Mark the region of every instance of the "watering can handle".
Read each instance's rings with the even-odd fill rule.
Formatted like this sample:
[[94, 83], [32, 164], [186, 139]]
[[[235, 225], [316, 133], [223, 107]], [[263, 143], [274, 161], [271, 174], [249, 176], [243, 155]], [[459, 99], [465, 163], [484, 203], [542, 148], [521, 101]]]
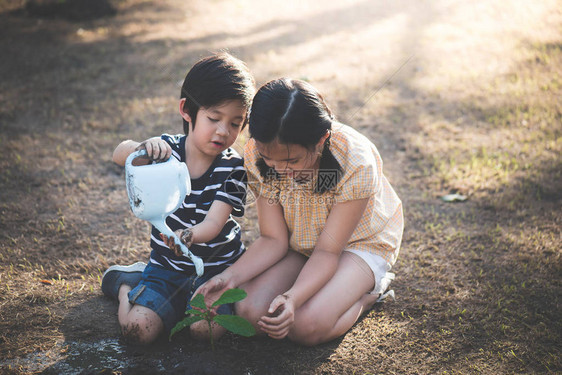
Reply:
[[[146, 149], [141, 149], [133, 152], [128, 156], [125, 162], [125, 167], [129, 168], [129, 167], [133, 166], [132, 163], [137, 157], [147, 156], [148, 155]], [[172, 161], [173, 157], [172, 154], [166, 161], [158, 163], [161, 164], [167, 163], [171, 161]]]
[[[127, 158], [125, 164], [126, 167], [128, 167], [132, 166], [132, 161], [138, 157], [146, 156], [148, 155], [146, 149], [141, 149], [131, 153]], [[167, 163], [172, 157], [172, 156], [169, 157], [171, 158], [166, 161]]]

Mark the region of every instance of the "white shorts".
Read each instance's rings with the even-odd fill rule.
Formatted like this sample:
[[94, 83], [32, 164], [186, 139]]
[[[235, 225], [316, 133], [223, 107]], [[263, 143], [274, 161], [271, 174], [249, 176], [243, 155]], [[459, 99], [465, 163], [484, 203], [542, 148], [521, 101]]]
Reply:
[[385, 259], [378, 255], [370, 253], [366, 251], [362, 251], [353, 249], [346, 249], [343, 251], [347, 251], [357, 255], [366, 262], [372, 271], [375, 279], [375, 284], [374, 288], [369, 294], [376, 295], [381, 295], [385, 292], [395, 276], [394, 273], [388, 272], [391, 270], [391, 266]]

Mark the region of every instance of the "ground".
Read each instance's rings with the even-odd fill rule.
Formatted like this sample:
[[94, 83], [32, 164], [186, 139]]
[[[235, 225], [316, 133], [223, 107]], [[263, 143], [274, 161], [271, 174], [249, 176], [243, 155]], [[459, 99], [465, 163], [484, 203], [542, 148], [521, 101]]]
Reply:
[[[0, 1], [0, 235], [0, 374], [51, 373], [338, 374], [469, 374], [562, 373], [561, 259], [562, 189], [562, 8], [559, 1], [404, 1], [384, 2], [353, 0], [338, 2], [213, 0], [113, 1], [115, 15], [90, 17], [27, 13], [19, 0]], [[402, 248], [394, 269], [396, 300], [377, 305], [342, 338], [310, 349], [289, 342], [227, 335], [212, 352], [208, 343], [195, 343], [185, 333], [143, 349], [121, 341], [114, 303], [101, 295], [100, 276], [108, 266], [148, 259], [148, 225], [134, 217], [128, 208], [123, 169], [111, 163], [111, 152], [122, 139], [141, 140], [164, 132], [181, 133], [181, 121], [176, 111], [180, 85], [187, 69], [200, 57], [224, 48], [248, 63], [259, 84], [283, 75], [308, 80], [322, 92], [339, 119], [364, 133], [377, 145], [385, 163], [385, 173], [403, 201], [406, 225]], [[257, 235], [255, 210], [251, 203], [242, 222], [244, 241], [250, 243]], [[439, 199], [450, 192], [469, 197], [465, 202], [448, 203]]]

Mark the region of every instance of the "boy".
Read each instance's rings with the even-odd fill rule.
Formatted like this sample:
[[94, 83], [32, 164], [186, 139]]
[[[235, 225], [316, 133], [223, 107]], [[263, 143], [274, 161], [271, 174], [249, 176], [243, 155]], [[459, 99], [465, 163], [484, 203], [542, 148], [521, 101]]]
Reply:
[[[242, 158], [231, 147], [239, 133], [247, 123], [248, 110], [254, 91], [254, 80], [245, 64], [227, 53], [221, 53], [199, 60], [188, 73], [183, 83], [179, 105], [179, 111], [183, 121], [185, 135], [153, 137], [140, 143], [128, 140], [119, 144], [113, 153], [113, 162], [123, 166], [128, 156], [137, 149], [147, 149], [148, 159], [137, 158], [135, 164], [166, 161], [171, 156], [187, 164], [191, 179], [192, 191], [180, 208], [168, 217], [166, 222], [196, 256], [201, 257], [205, 265], [204, 275], [197, 279], [193, 263], [179, 251], [179, 247], [153, 227], [150, 242], [152, 250], [148, 265], [139, 262], [129, 266], [112, 266], [103, 275], [102, 290], [106, 295], [119, 301], [118, 317], [124, 337], [135, 343], [146, 344], [153, 342], [161, 333], [168, 333], [184, 316], [187, 304], [195, 290], [208, 279], [221, 272], [236, 261], [245, 250], [240, 238], [240, 227], [231, 216], [243, 216], [246, 182]], [[206, 328], [201, 322], [190, 327], [192, 334], [203, 337]], [[219, 308], [219, 313], [232, 313], [232, 306], [224, 305]], [[224, 332], [217, 327], [214, 333], [218, 336]]]

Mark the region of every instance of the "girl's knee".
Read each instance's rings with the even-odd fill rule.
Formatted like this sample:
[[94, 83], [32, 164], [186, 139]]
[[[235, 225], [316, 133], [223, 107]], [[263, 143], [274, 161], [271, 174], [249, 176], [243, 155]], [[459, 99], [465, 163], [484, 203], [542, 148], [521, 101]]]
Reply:
[[324, 333], [322, 330], [311, 328], [313, 327], [307, 326], [309, 327], [296, 327], [289, 332], [288, 338], [292, 341], [305, 346], [314, 346], [322, 343], [326, 341]]
[[260, 327], [256, 324], [259, 320], [264, 314], [264, 310], [262, 304], [257, 304], [248, 297], [242, 301], [237, 302], [235, 306], [236, 314], [242, 317], [248, 321], [257, 329]]
[[330, 330], [328, 326], [318, 319], [318, 316], [301, 316], [296, 319], [288, 335], [289, 339], [302, 345], [308, 346], [312, 346], [320, 344], [326, 341], [326, 337]]

